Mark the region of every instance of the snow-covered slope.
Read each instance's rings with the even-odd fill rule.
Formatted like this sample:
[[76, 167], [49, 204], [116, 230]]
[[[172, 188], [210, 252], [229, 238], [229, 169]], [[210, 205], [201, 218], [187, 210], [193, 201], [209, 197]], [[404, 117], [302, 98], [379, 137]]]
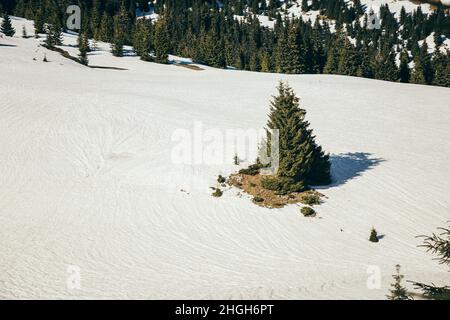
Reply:
[[[420, 7], [423, 13], [427, 14], [431, 12], [431, 5], [425, 2], [421, 3], [408, 0], [360, 0], [366, 13], [371, 9], [378, 14], [380, 7], [387, 4], [396, 17], [399, 18], [402, 7], [405, 7], [405, 12], [410, 13], [416, 10]], [[283, 16], [292, 17], [302, 17], [302, 21], [311, 21], [313, 24], [319, 15], [319, 10], [310, 10], [307, 12], [302, 12], [302, 7], [301, 0], [296, 0], [289, 7], [285, 4], [280, 7], [280, 12]], [[257, 15], [261, 25], [271, 28], [273, 28], [276, 20], [269, 20], [269, 17], [265, 15]], [[353, 2], [351, 0], [347, 1], [348, 6], [353, 6]], [[235, 18], [239, 19], [243, 19], [245, 17], [236, 15]], [[335, 22], [330, 21], [333, 28]], [[363, 19], [361, 19], [362, 24]]]
[[[95, 51], [89, 57], [92, 64], [125, 68], [129, 70], [90, 69], [39, 47], [36, 39], [16, 38], [1, 39], [0, 58], [0, 298], [11, 298], [385, 298], [395, 265], [399, 262], [407, 279], [444, 284], [450, 282], [450, 272], [417, 246], [421, 242], [415, 236], [432, 232], [450, 219], [450, 144], [449, 88], [409, 85], [340, 76], [306, 75], [287, 76], [206, 68], [196, 71], [177, 66], [141, 62], [135, 57], [114, 58], [104, 51]], [[321, 189], [328, 199], [317, 208], [320, 218], [303, 218], [297, 205], [273, 210], [256, 207], [246, 196], [238, 197], [236, 189], [226, 190], [222, 198], [213, 198], [210, 194], [218, 174], [227, 174], [237, 169], [231, 162], [217, 165], [176, 165], [171, 156], [175, 144], [171, 136], [179, 129], [191, 130], [200, 121], [205, 128], [215, 128], [221, 131], [231, 128], [260, 128], [265, 125], [270, 97], [280, 79], [287, 80], [301, 97], [320, 144], [332, 154], [334, 185]], [[377, 245], [367, 241], [372, 226], [385, 236]], [[367, 283], [372, 281], [375, 270], [381, 271], [381, 287], [369, 289]], [[79, 288], [69, 285], [79, 270], [81, 282]], [[17, 31], [28, 22], [14, 19]], [[50, 62], [42, 62], [44, 52]]]
[[414, 2], [410, 0], [361, 0], [360, 2], [368, 8], [372, 7], [373, 9], [377, 9], [381, 6], [387, 4], [392, 12], [395, 12], [396, 14], [400, 14], [401, 8], [404, 7], [406, 12], [409, 13], [414, 11], [420, 6], [423, 13], [429, 13], [431, 9], [430, 8], [430, 4], [426, 3], [418, 3], [419, 1]]

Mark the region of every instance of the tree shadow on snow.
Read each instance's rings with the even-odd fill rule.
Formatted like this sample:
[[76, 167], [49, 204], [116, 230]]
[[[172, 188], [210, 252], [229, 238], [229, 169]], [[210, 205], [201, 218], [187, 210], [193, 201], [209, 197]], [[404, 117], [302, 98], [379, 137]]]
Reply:
[[385, 160], [381, 158], [376, 158], [372, 157], [372, 154], [363, 152], [357, 152], [353, 153], [347, 153], [332, 155], [330, 157], [331, 164], [332, 184], [320, 188], [324, 189], [337, 186], [342, 185], [355, 178], [362, 175], [366, 171], [371, 169], [379, 164]]

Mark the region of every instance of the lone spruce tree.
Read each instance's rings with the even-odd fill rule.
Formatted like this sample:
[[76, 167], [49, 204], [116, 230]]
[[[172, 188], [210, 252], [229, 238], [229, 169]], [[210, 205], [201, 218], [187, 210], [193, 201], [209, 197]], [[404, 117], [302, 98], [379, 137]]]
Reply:
[[321, 147], [316, 144], [314, 135], [309, 127], [309, 122], [305, 120], [306, 111], [299, 107], [299, 99], [290, 87], [281, 81], [278, 87], [278, 95], [271, 102], [271, 107], [267, 126], [271, 129], [279, 129], [279, 167], [275, 176], [271, 178], [266, 178], [265, 183], [262, 185], [281, 194], [285, 194], [302, 191], [313, 185], [325, 185], [331, 183], [329, 155], [325, 154]]
[[3, 21], [0, 28], [0, 32], [2, 33], [6, 36], [10, 37], [14, 36], [15, 32], [15, 30], [12, 25], [9, 15], [5, 14], [4, 13], [3, 20]]

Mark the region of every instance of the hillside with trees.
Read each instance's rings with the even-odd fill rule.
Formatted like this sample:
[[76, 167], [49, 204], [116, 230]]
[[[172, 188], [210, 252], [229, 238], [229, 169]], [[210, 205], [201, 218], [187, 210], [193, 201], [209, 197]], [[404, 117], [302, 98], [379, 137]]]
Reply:
[[[297, 74], [318, 74], [322, 73], [355, 76], [408, 83], [450, 86], [450, 55], [443, 42], [450, 37], [450, 19], [447, 8], [440, 6], [430, 14], [424, 14], [420, 8], [410, 13], [402, 9], [397, 18], [387, 5], [380, 7], [380, 29], [368, 29], [368, 15], [360, 1], [326, 0], [302, 1], [301, 12], [318, 12], [318, 18], [313, 21], [285, 14], [287, 9], [301, 3], [291, 0], [281, 2], [274, 0], [268, 2], [233, 0], [215, 1], [193, 0], [162, 0], [155, 2], [122, 0], [77, 0], [82, 9], [82, 28], [87, 37], [112, 43], [112, 53], [121, 57], [123, 45], [133, 45], [141, 59], [167, 63], [167, 53], [191, 58], [196, 62], [219, 68], [232, 67], [243, 70]], [[1, 0], [3, 11], [22, 17], [34, 20], [37, 32], [44, 32], [44, 22], [53, 25], [53, 32], [65, 27], [67, 0], [19, 0], [9, 1]], [[136, 8], [143, 12], [155, 12], [159, 19], [136, 19]], [[260, 23], [261, 16], [273, 22], [273, 28]], [[427, 37], [434, 40], [434, 51], [429, 48]]]

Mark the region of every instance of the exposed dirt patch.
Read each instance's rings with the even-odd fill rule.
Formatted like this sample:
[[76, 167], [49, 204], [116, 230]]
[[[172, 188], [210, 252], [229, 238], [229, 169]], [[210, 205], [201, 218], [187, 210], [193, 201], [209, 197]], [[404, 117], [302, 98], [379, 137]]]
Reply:
[[258, 174], [256, 175], [249, 175], [236, 173], [231, 175], [227, 181], [229, 185], [236, 187], [242, 190], [253, 197], [253, 202], [260, 206], [270, 208], [280, 208], [288, 204], [302, 203], [303, 204], [310, 204], [308, 200], [312, 197], [316, 198], [317, 200], [315, 204], [320, 204], [324, 195], [314, 190], [309, 190], [304, 192], [292, 193], [288, 195], [277, 195], [274, 191], [268, 190], [262, 187], [261, 182], [262, 179], [267, 176]]

